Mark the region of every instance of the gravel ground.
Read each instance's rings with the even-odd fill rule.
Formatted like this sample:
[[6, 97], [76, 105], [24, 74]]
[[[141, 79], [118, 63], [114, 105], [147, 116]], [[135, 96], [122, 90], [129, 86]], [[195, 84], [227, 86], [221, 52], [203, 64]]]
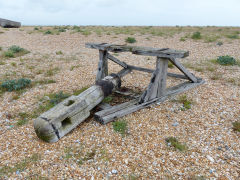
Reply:
[[[35, 86], [28, 89], [20, 95], [19, 99], [13, 100], [14, 92], [5, 92], [0, 99], [0, 179], [85, 179], [201, 179], [240, 179], [240, 133], [232, 130], [232, 123], [240, 119], [240, 66], [222, 66], [211, 63], [210, 60], [223, 55], [230, 55], [240, 60], [240, 40], [234, 40], [222, 39], [223, 45], [219, 47], [215, 42], [207, 43], [190, 39], [178, 41], [185, 33], [176, 34], [172, 37], [165, 37], [146, 35], [133, 35], [137, 41], [134, 45], [185, 50], [190, 51], [190, 56], [180, 61], [188, 67], [193, 66], [189, 71], [206, 80], [205, 84], [185, 93], [193, 103], [190, 109], [182, 111], [182, 103], [177, 102], [179, 95], [165, 102], [128, 115], [123, 118], [128, 124], [128, 135], [124, 136], [114, 131], [112, 123], [101, 125], [91, 117], [59, 141], [52, 144], [46, 143], [38, 139], [33, 128], [33, 118], [28, 124], [21, 126], [15, 125], [19, 119], [18, 112], [31, 112], [38, 107], [40, 99], [50, 93], [62, 91], [69, 93], [93, 84], [95, 80], [99, 51], [85, 48], [85, 42], [104, 42], [118, 44], [125, 44], [125, 38], [130, 35], [103, 35], [99, 36], [93, 33], [87, 37], [79, 33], [64, 32], [59, 35], [43, 35], [43, 33], [27, 33], [34, 27], [24, 27], [20, 29], [0, 30], [0, 47], [4, 50], [13, 45], [17, 45], [30, 51], [31, 53], [15, 58], [0, 60], [6, 64], [0, 65], [0, 79], [26, 77], [33, 81], [45, 79], [54, 79], [56, 83]], [[123, 86], [134, 89], [143, 90], [147, 87], [151, 74], [133, 72], [123, 78]], [[154, 57], [136, 56], [126, 53], [118, 54], [118, 58], [130, 64], [146, 67], [154, 67], [155, 61]], [[183, 152], [177, 151], [167, 145], [165, 139], [173, 135], [181, 142], [186, 144], [188, 148]], [[115, 72], [121, 68], [109, 62], [111, 72]], [[47, 70], [56, 68], [51, 76], [46, 75]], [[175, 80], [169, 78], [168, 85], [175, 84]], [[63, 54], [56, 55], [56, 51], [62, 51]], [[169, 71], [178, 72], [175, 67]], [[212, 66], [212, 70], [207, 69]]]

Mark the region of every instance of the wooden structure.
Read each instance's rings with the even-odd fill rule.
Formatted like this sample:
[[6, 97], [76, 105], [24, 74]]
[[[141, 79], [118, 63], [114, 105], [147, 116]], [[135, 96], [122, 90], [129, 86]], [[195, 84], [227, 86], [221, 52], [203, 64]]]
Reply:
[[[179, 51], [167, 48], [158, 49], [154, 48], [140, 47], [131, 46], [113, 45], [104, 43], [100, 44], [87, 43], [86, 47], [97, 49], [99, 50], [99, 56], [98, 71], [96, 79], [96, 84], [86, 90], [78, 96], [71, 96], [48, 111], [42, 114], [36, 119], [34, 121], [34, 128], [36, 133], [39, 138], [47, 142], [56, 142], [65, 135], [90, 116], [90, 111], [98, 105], [101, 110], [95, 113], [94, 116], [100, 123], [105, 124], [117, 118], [128, 114], [156, 103], [162, 102], [170, 96], [178, 94], [204, 83], [202, 79], [196, 77], [181, 65], [177, 59], [186, 57], [189, 53], [185, 51]], [[152, 73], [152, 77], [147, 89], [143, 92], [141, 96], [136, 97], [130, 101], [115, 106], [111, 106], [108, 104], [101, 103], [103, 99], [112, 93], [118, 90], [121, 85], [121, 78], [134, 70]], [[130, 52], [137, 55], [156, 56], [156, 69], [149, 69], [130, 65], [118, 59], [108, 52]], [[166, 88], [166, 82], [167, 76], [189, 80], [186, 82], [170, 88]], [[121, 71], [115, 74], [108, 75], [108, 59], [123, 67]], [[169, 60], [185, 75], [171, 73], [167, 72]]]
[[21, 27], [21, 23], [19, 22], [9, 20], [0, 18], [0, 26], [6, 28], [17, 28]]
[[[143, 93], [140, 97], [131, 101], [125, 103], [110, 107], [104, 109], [100, 111], [95, 113], [95, 119], [101, 123], [105, 124], [117, 118], [128, 114], [138, 110], [146, 107], [155, 103], [159, 103], [165, 101], [169, 97], [183, 92], [200, 85], [205, 82], [200, 78], [196, 77], [185, 68], [176, 58], [183, 58], [189, 55], [189, 51], [183, 51], [175, 50], [167, 48], [160, 48], [140, 47], [134, 46], [116, 45], [104, 43], [99, 44], [91, 43], [87, 43], [86, 47], [100, 50], [99, 51], [99, 57], [98, 70], [97, 74], [96, 81], [100, 80], [108, 75], [108, 60], [113, 61], [124, 68], [119, 72], [117, 74], [120, 78], [124, 76], [134, 70], [152, 73], [152, 77], [147, 89]], [[156, 56], [156, 69], [150, 69], [139, 67], [133, 66], [121, 61], [109, 53], [110, 52], [118, 53], [123, 52], [131, 52], [132, 54], [148, 56]], [[190, 80], [176, 86], [170, 88], [166, 88], [166, 82], [167, 76], [177, 78]], [[167, 70], [169, 61], [179, 69], [183, 74], [168, 73]]]

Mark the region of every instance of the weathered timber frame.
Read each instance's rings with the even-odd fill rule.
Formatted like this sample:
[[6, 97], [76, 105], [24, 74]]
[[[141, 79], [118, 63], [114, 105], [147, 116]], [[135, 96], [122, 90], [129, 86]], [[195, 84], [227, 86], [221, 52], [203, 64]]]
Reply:
[[[147, 89], [143, 93], [141, 96], [131, 101], [114, 106], [105, 105], [101, 104], [102, 110], [95, 113], [95, 119], [99, 121], [100, 123], [105, 124], [117, 118], [128, 114], [151, 105], [155, 103], [160, 103], [166, 100], [168, 97], [179, 94], [204, 83], [204, 81], [200, 78], [196, 77], [185, 68], [176, 58], [183, 58], [189, 55], [189, 51], [182, 51], [165, 48], [158, 49], [158, 48], [143, 47], [120, 45], [116, 45], [104, 43], [97, 44], [95, 43], [86, 43], [86, 47], [100, 50], [99, 51], [99, 57], [98, 70], [96, 78], [96, 82], [102, 79], [108, 75], [108, 59], [119, 65], [124, 68], [119, 72], [117, 74], [120, 78], [128, 74], [133, 70], [146, 72], [148, 73], [152, 73], [152, 77]], [[108, 52], [113, 52], [117, 53], [124, 52], [131, 52], [132, 54], [148, 56], [156, 56], [156, 69], [151, 69], [145, 68], [129, 65], [113, 56]], [[167, 76], [177, 78], [190, 80], [176, 86], [170, 88], [166, 88], [166, 82]], [[168, 66], [169, 61], [179, 69], [184, 75], [180, 74], [171, 73], [167, 72]]]

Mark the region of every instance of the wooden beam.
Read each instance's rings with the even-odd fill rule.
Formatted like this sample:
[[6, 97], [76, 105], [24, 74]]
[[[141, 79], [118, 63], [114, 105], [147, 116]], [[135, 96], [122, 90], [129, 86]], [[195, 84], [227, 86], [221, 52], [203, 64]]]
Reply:
[[125, 69], [123, 69], [116, 74], [121, 78], [131, 72], [131, 69], [127, 68]]
[[170, 58], [169, 60], [183, 73], [187, 76], [185, 77], [188, 77], [189, 80], [193, 82], [197, 82], [197, 78], [191, 73], [178, 61], [174, 58]]
[[172, 88], [168, 88], [165, 95], [140, 104], [138, 104], [137, 100], [133, 100], [129, 102], [114, 106], [108, 109], [101, 111], [97, 112], [94, 116], [96, 120], [103, 124], [105, 124], [114, 120], [115, 119], [131, 113], [149, 106], [155, 103], [160, 103], [165, 101], [168, 97], [177, 95], [177, 94], [181, 93], [198, 86], [204, 83], [204, 80], [200, 79], [199, 78], [197, 83], [187, 82], [181, 84], [173, 87]]
[[160, 48], [142, 47], [134, 46], [118, 45], [103, 43], [98, 44], [94, 43], [87, 43], [84, 45], [88, 48], [92, 48], [102, 50], [106, 50], [110, 52], [131, 52], [132, 54], [150, 56], [156, 56], [166, 58], [183, 58], [188, 56], [190, 52], [186, 51], [177, 50], [166, 48]]
[[96, 81], [100, 80], [107, 76], [108, 74], [108, 66], [107, 55], [107, 51], [101, 50], [99, 50], [99, 57], [98, 70], [96, 78]]
[[128, 65], [124, 62], [121, 61], [115, 57], [108, 53], [107, 54], [107, 58], [111, 60], [121, 66], [125, 68], [128, 68]]

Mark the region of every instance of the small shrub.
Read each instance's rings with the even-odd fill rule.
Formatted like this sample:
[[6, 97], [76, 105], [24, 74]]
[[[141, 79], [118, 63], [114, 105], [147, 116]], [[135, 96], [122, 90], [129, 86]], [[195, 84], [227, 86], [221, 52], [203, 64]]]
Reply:
[[60, 28], [59, 27], [58, 32], [66, 32], [66, 29], [62, 28]]
[[237, 121], [232, 123], [233, 127], [233, 130], [239, 132], [240, 132], [240, 121]]
[[7, 51], [3, 53], [4, 57], [11, 58], [15, 57], [13, 52], [11, 51]]
[[39, 28], [37, 27], [35, 27], [34, 30], [39, 30]]
[[48, 30], [44, 32], [45, 35], [52, 34], [53, 34], [53, 32], [49, 30]]
[[165, 140], [167, 144], [167, 145], [172, 147], [176, 150], [183, 151], [187, 150], [187, 148], [186, 144], [182, 144], [176, 139], [178, 138], [173, 137], [169, 137], [165, 139]]
[[238, 34], [230, 34], [225, 36], [228, 38], [231, 39], [239, 39], [239, 38]]
[[17, 53], [25, 51], [25, 49], [15, 45], [11, 46], [8, 50], [14, 53]]
[[186, 95], [183, 95], [179, 97], [178, 102], [183, 103], [183, 107], [182, 110], [191, 109], [192, 102], [190, 102], [192, 101], [188, 99]]
[[118, 132], [122, 135], [124, 136], [127, 132], [127, 122], [124, 120], [120, 121], [117, 121], [113, 122], [113, 127], [114, 131]]
[[236, 60], [232, 57], [227, 55], [228, 56], [219, 56], [217, 59], [217, 63], [221, 65], [235, 65], [236, 64]]
[[64, 53], [62, 51], [58, 51], [57, 50], [56, 55], [62, 55]]
[[197, 40], [202, 38], [202, 37], [200, 32], [194, 32], [191, 37], [193, 39]]
[[20, 78], [22, 79], [14, 80], [10, 80], [4, 81], [1, 85], [2, 88], [10, 92], [12, 91], [16, 91], [29, 87], [31, 83], [31, 80], [30, 79]]
[[221, 46], [224, 44], [222, 43], [224, 42], [220, 41], [216, 43], [216, 45]]
[[125, 42], [130, 43], [135, 43], [136, 41], [137, 40], [133, 37], [129, 37], [125, 39]]
[[81, 34], [87, 36], [91, 34], [91, 32], [87, 30], [83, 30], [85, 31], [81, 31]]
[[0, 47], [0, 51], [2, 51], [2, 47]]
[[180, 40], [181, 41], [186, 41], [185, 37], [181, 37]]

